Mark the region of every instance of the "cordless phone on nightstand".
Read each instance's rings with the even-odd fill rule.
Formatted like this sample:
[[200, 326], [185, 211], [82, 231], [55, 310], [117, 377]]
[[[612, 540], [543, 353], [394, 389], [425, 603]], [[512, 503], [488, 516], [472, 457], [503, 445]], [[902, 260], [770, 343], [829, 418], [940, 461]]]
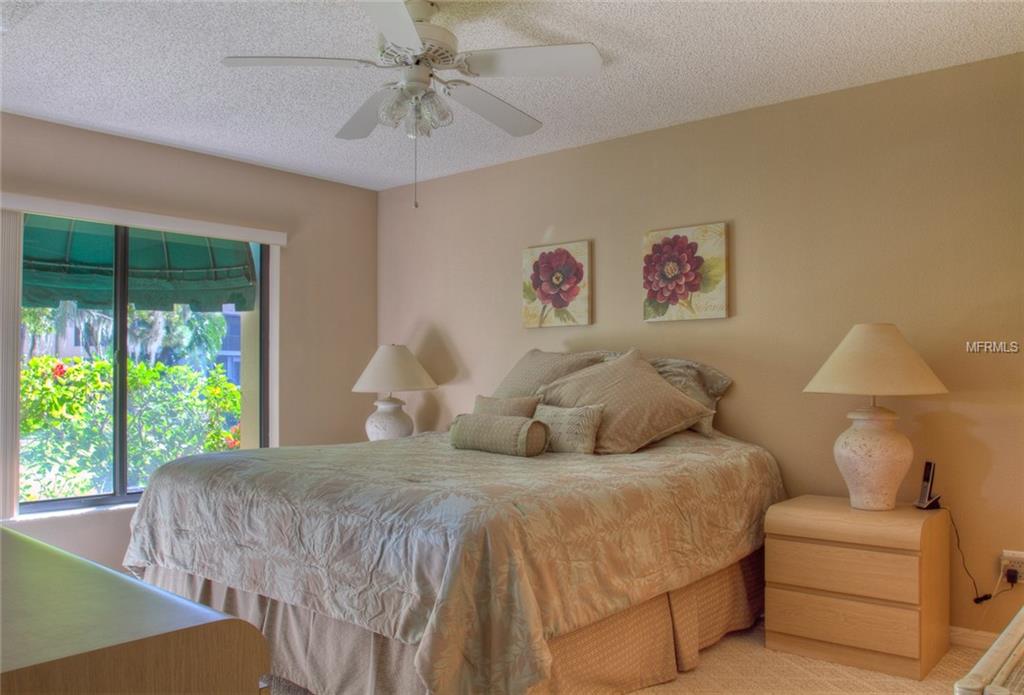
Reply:
[[914, 505], [921, 509], [937, 509], [940, 505], [940, 496], [932, 496], [932, 490], [934, 481], [936, 465], [930, 461], [926, 461], [919, 496]]

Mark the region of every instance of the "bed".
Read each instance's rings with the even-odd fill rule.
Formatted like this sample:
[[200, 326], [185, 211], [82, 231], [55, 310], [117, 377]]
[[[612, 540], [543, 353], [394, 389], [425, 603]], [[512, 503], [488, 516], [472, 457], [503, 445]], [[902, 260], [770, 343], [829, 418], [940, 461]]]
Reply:
[[[572, 662], [608, 652], [609, 643], [651, 664], [633, 664], [627, 682], [607, 683], [612, 693], [671, 679], [715, 633], [756, 617], [764, 511], [785, 495], [775, 461], [765, 449], [724, 436], [683, 432], [629, 455], [546, 454], [531, 459], [452, 449], [446, 434], [428, 433], [407, 439], [333, 446], [250, 450], [183, 458], [158, 469], [134, 516], [125, 566], [143, 579], [252, 621], [270, 637], [274, 673], [314, 692], [542, 693], [551, 690], [567, 693], [579, 679]], [[700, 634], [686, 635], [689, 619], [710, 607], [724, 615]], [[619, 671], [593, 677], [594, 691]], [[653, 651], [637, 647], [646, 641], [660, 645]], [[590, 669], [610, 666], [604, 657]]]

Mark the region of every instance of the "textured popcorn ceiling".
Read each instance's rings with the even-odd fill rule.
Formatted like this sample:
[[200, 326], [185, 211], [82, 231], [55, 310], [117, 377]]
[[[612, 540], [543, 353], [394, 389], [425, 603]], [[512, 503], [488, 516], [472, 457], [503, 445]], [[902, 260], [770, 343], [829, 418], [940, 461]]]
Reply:
[[[1024, 3], [911, 3], [445, 2], [435, 21], [455, 31], [463, 49], [584, 41], [594, 42], [606, 61], [603, 76], [585, 79], [479, 79], [475, 82], [543, 121], [545, 127], [531, 136], [512, 138], [455, 103], [456, 122], [420, 143], [420, 178], [426, 179], [721, 114], [1024, 50]], [[356, 6], [347, 2], [7, 2], [2, 3], [2, 108], [7, 111], [224, 156], [375, 189], [412, 181], [413, 144], [399, 131], [381, 127], [367, 140], [349, 143], [333, 137], [347, 116], [394, 73], [370, 70], [347, 71], [313, 67], [226, 69], [218, 61], [227, 54], [282, 54], [372, 58], [376, 44], [375, 29]]]

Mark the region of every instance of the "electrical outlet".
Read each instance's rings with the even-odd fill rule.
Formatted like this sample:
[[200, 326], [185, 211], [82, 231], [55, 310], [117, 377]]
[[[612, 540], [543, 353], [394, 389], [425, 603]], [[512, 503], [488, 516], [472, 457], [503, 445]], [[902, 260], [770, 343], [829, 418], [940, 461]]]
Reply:
[[1003, 550], [1000, 559], [1000, 576], [1004, 576], [1007, 569], [1016, 569], [1019, 575], [1024, 577], [1024, 551]]

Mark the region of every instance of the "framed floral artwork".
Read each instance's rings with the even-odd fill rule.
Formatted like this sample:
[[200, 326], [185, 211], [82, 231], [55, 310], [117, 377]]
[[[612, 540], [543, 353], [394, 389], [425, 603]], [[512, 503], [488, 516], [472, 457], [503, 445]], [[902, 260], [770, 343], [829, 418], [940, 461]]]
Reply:
[[523, 303], [522, 308], [522, 322], [524, 327], [532, 328], [583, 325], [590, 324], [590, 241], [577, 241], [567, 243], [526, 248], [523, 253], [522, 262], [523, 281], [522, 286]]
[[674, 229], [652, 231], [645, 234], [643, 245], [643, 286], [644, 290], [643, 313], [645, 321], [669, 321], [714, 318], [725, 318], [727, 314], [726, 224], [722, 222]]

